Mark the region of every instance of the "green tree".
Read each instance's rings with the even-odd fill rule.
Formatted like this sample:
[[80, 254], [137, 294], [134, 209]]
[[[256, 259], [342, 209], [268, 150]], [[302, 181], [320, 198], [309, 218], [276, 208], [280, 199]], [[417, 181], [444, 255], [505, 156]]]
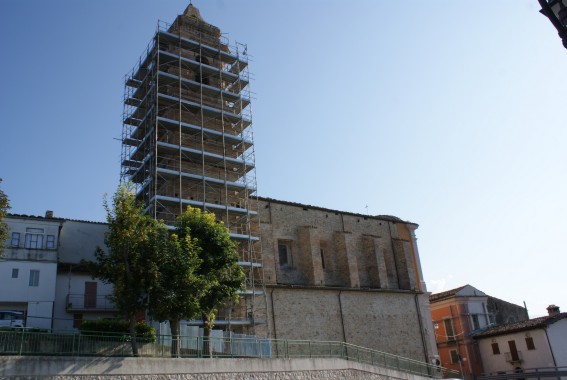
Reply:
[[238, 302], [238, 291], [244, 288], [245, 275], [238, 263], [239, 256], [234, 242], [230, 237], [229, 230], [221, 222], [217, 222], [214, 213], [203, 212], [196, 208], [189, 207], [178, 219], [177, 226], [177, 233], [180, 239], [184, 239], [190, 236], [200, 248], [198, 252], [201, 262], [196, 273], [206, 285], [199, 299], [199, 309], [203, 320], [206, 346], [205, 351], [212, 355], [210, 343], [211, 330], [214, 326], [216, 315], [218, 308], [230, 301]]
[[[0, 255], [2, 254], [4, 247], [4, 243], [8, 238], [8, 227], [4, 220], [6, 216], [9, 209], [10, 209], [9, 200], [7, 196], [1, 188], [0, 190]], [[0, 183], [3, 181], [0, 179]]]
[[195, 274], [202, 262], [199, 255], [201, 249], [195, 239], [187, 232], [181, 237], [174, 233], [164, 240], [164, 244], [161, 248], [159, 256], [155, 258], [154, 264], [156, 269], [149, 292], [149, 314], [153, 319], [162, 321], [169, 320], [171, 329], [172, 341], [171, 353], [173, 357], [180, 357], [179, 337], [180, 333], [180, 320], [194, 318], [200, 314], [199, 301], [207, 287], [207, 282]]
[[148, 303], [148, 294], [158, 270], [155, 258], [159, 256], [161, 248], [166, 246], [168, 239], [167, 227], [144, 213], [143, 203], [136, 201], [132, 184], [125, 184], [120, 186], [112, 199], [112, 207], [105, 198], [104, 205], [107, 214], [108, 230], [105, 236], [106, 251], [98, 247], [95, 253], [96, 262], [85, 262], [86, 266], [91, 272], [93, 276], [113, 285], [113, 299], [120, 315], [129, 321], [133, 355], [138, 356], [135, 328], [137, 317], [146, 310]]

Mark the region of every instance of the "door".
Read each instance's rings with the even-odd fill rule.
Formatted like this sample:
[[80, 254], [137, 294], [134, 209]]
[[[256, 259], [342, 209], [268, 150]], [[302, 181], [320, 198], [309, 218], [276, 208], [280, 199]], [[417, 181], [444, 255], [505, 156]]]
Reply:
[[91, 282], [87, 281], [86, 283], [85, 281], [84, 303], [85, 308], [93, 308], [93, 309], [97, 307], [97, 282]]

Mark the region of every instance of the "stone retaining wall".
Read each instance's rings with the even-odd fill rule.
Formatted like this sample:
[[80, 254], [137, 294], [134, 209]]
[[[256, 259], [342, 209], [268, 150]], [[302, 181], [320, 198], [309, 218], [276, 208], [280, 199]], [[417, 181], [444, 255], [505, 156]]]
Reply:
[[152, 358], [112, 358], [90, 357], [14, 357], [0, 357], [0, 380], [26, 380], [30, 379], [53, 380], [104, 380], [108, 379], [127, 380], [166, 380], [241, 380], [250, 380], [327, 379], [382, 380], [396, 379], [423, 380], [428, 378], [341, 359], [174, 359]]

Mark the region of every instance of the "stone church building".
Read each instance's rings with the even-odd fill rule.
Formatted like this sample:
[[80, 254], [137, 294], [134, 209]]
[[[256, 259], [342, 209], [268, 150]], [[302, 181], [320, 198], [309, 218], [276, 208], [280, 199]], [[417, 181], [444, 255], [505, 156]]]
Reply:
[[392, 216], [368, 216], [266, 198], [259, 198], [263, 268], [268, 314], [267, 327], [272, 338], [329, 341], [341, 341], [388, 352], [422, 361], [432, 361], [436, 353], [428, 300], [416, 243], [415, 230], [417, 225]]

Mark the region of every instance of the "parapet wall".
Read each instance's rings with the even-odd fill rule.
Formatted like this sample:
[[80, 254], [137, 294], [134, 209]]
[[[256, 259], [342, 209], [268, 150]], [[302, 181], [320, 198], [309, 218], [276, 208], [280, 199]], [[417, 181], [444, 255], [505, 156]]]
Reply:
[[327, 379], [384, 380], [393, 379], [424, 380], [428, 378], [341, 359], [187, 359], [92, 357], [48, 357], [13, 356], [11, 357], [0, 357], [0, 379], [17, 379], [70, 380], [74, 379], [87, 380], [119, 379], [124, 380], [161, 379], [230, 380], [234, 379], [273, 380], [297, 378], [306, 379]]

